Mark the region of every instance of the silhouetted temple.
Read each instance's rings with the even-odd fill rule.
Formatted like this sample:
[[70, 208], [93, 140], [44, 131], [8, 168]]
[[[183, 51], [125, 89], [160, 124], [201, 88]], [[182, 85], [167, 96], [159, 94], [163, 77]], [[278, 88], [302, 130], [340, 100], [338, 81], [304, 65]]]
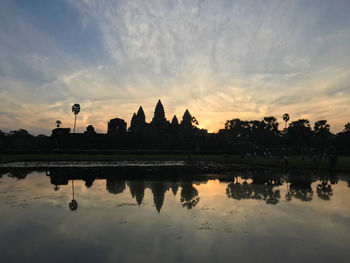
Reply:
[[56, 128], [52, 130], [52, 136], [61, 136], [68, 135], [70, 132], [70, 128]]
[[53, 130], [50, 140], [51, 147], [55, 148], [72, 149], [113, 149], [129, 147], [147, 148], [186, 149], [195, 147], [199, 140], [204, 141], [207, 134], [207, 130], [201, 130], [194, 126], [198, 124], [194, 117], [186, 110], [180, 123], [175, 114], [171, 121], [167, 120], [162, 102], [159, 99], [154, 110], [154, 115], [151, 122], [147, 123], [145, 114], [141, 105], [137, 112], [133, 113], [130, 123], [130, 126], [127, 130], [127, 124], [123, 119], [117, 118], [109, 120], [106, 134], [97, 133], [92, 125], [88, 125], [84, 133], [70, 133], [70, 128], [57, 128]]
[[113, 134], [117, 134], [122, 135], [126, 133], [126, 129], [127, 125], [125, 121], [119, 118], [113, 118], [115, 119], [111, 119], [108, 123], [108, 128], [107, 133], [111, 135]]
[[301, 119], [290, 122], [288, 127], [289, 115], [284, 113], [285, 128], [279, 131], [279, 124], [274, 116], [268, 116], [260, 120], [243, 120], [236, 118], [226, 121], [224, 129], [220, 129], [217, 133], [209, 133], [204, 129], [200, 129], [197, 119], [186, 109], [181, 119], [174, 115], [169, 122], [166, 117], [166, 113], [161, 100], [157, 100], [153, 116], [150, 122], [146, 121], [145, 113], [141, 105], [132, 115], [129, 128], [123, 119], [117, 118], [111, 119], [108, 123], [106, 133], [97, 133], [92, 125], [88, 125], [83, 133], [71, 132], [70, 128], [61, 128], [62, 122], [57, 119], [56, 124], [57, 128], [53, 129], [50, 138], [44, 135], [32, 136], [25, 130], [21, 129], [5, 133], [0, 131], [0, 148], [7, 150], [24, 150], [24, 151], [57, 149], [70, 150], [150, 150], [198, 152], [228, 152], [234, 154], [240, 154], [243, 159], [246, 154], [249, 158], [261, 154], [269, 156], [273, 155], [281, 157], [286, 153], [301, 154], [302, 158], [306, 154], [313, 156], [313, 160], [327, 159], [333, 168], [337, 163], [337, 154], [350, 154], [350, 123], [346, 124], [343, 131], [336, 134], [332, 134], [327, 120], [316, 121], [313, 130], [308, 119]]

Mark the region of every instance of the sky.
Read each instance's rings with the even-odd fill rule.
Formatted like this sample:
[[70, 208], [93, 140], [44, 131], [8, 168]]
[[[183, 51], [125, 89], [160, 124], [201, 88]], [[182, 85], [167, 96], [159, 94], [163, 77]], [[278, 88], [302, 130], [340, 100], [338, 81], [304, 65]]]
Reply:
[[261, 1], [167, 0], [121, 1], [105, 0], [0, 0], [0, 130], [7, 131], [23, 128], [34, 134], [50, 134], [57, 120], [62, 120], [62, 127], [73, 127], [74, 117], [70, 107], [75, 103], [79, 103], [82, 109], [77, 118], [77, 132], [83, 132], [90, 123], [99, 132], [106, 133], [108, 120], [116, 117], [124, 119], [129, 124], [133, 113], [142, 105], [145, 112], [147, 121], [151, 121], [156, 103], [161, 98], [168, 120], [175, 114], [180, 121], [186, 108], [199, 120], [199, 127], [214, 132], [223, 127], [226, 120], [237, 118], [246, 120], [261, 119], [265, 116], [275, 116], [284, 128], [282, 114], [289, 113], [292, 121], [301, 118], [308, 118], [312, 125], [316, 120], [327, 119], [333, 132], [339, 132], [350, 119], [350, 1], [326, 0], [309, 1], [285, 0]]

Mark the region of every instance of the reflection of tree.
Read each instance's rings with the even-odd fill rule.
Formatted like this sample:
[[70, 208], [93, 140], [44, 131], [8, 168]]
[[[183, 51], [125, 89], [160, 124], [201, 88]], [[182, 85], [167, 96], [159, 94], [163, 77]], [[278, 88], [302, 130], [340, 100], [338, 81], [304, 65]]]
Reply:
[[[303, 201], [311, 201], [313, 197], [313, 191], [311, 187], [312, 179], [310, 175], [306, 174], [296, 174], [298, 175], [294, 175], [290, 176], [289, 181], [290, 179], [290, 185], [289, 190], [286, 195], [287, 200], [291, 200], [292, 198], [293, 197], [299, 199]], [[287, 199], [287, 194], [289, 198], [290, 199]]]
[[337, 184], [339, 180], [339, 178], [335, 172], [331, 172], [329, 176], [330, 183], [333, 185], [333, 184]]
[[317, 186], [317, 194], [320, 199], [326, 200], [330, 200], [330, 198], [333, 194], [333, 192], [330, 184], [325, 180], [324, 180], [319, 184]]
[[181, 196], [180, 200], [182, 204], [183, 207], [187, 207], [187, 209], [191, 209], [197, 205], [200, 199], [198, 196], [198, 191], [194, 186], [193, 188], [192, 182], [183, 182], [182, 185]]
[[167, 189], [165, 183], [161, 181], [156, 181], [158, 182], [152, 182], [150, 186], [151, 189], [153, 194], [154, 203], [156, 208], [159, 213], [161, 209], [164, 201], [164, 199], [165, 193]]
[[290, 192], [292, 196], [303, 201], [311, 201], [313, 197], [313, 192], [311, 188], [311, 186], [304, 187], [298, 186], [300, 185], [295, 185], [291, 184], [290, 187]]
[[239, 183], [241, 182], [233, 182], [229, 184], [226, 189], [226, 193], [228, 197], [238, 200], [245, 199], [264, 200], [268, 204], [278, 204], [280, 197], [280, 191], [273, 189], [275, 186], [279, 185], [279, 182], [277, 183], [265, 177], [261, 176], [256, 176], [251, 184], [246, 183], [248, 182]]
[[72, 212], [73, 211], [77, 210], [78, 206], [78, 204], [76, 200], [74, 198], [74, 182], [75, 181], [71, 180], [72, 184], [72, 197], [73, 197], [70, 203], [69, 204], [69, 208]]
[[292, 194], [290, 190], [290, 187], [288, 182], [286, 182], [287, 190], [285, 197], [286, 201], [291, 201], [292, 199]]
[[122, 193], [125, 189], [126, 188], [126, 184], [124, 180], [120, 180], [116, 178], [110, 177], [107, 178], [106, 189], [107, 189], [109, 193], [116, 194]]
[[272, 187], [268, 189], [268, 194], [265, 200], [267, 204], [276, 204], [278, 203], [281, 196], [280, 195], [280, 190], [272, 190]]
[[230, 198], [231, 198], [235, 199], [240, 200], [244, 198], [244, 194], [243, 185], [240, 183], [239, 182], [235, 183], [234, 182], [229, 184], [228, 185], [226, 189], [226, 195]]
[[69, 204], [69, 208], [72, 212], [73, 211], [77, 210], [78, 206], [78, 204], [76, 200], [72, 199], [70, 203]]
[[133, 198], [136, 197], [136, 200], [139, 206], [142, 202], [144, 197], [145, 183], [146, 182], [142, 181], [136, 180], [138, 181], [129, 181], [128, 184], [130, 191], [131, 194]]

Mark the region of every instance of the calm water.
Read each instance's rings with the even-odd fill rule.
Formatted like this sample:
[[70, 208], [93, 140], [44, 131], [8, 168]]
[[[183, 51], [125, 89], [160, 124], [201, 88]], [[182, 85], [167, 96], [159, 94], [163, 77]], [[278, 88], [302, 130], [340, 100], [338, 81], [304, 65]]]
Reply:
[[176, 176], [162, 176], [158, 170], [155, 177], [150, 170], [147, 176], [140, 176], [127, 170], [114, 174], [109, 169], [54, 169], [39, 172], [18, 170], [4, 172], [0, 179], [0, 212], [1, 216], [0, 231], [0, 262], [264, 262], [350, 262], [350, 198], [349, 177], [341, 174], [321, 174], [306, 172], [274, 172], [270, 170], [257, 170], [246, 172], [234, 172], [229, 175], [209, 175], [181, 176], [176, 181]]

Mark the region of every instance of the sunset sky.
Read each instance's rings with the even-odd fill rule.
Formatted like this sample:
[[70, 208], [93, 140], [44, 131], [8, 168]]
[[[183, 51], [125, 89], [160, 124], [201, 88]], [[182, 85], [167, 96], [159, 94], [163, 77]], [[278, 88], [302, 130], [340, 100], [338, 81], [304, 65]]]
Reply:
[[186, 108], [197, 118], [201, 127], [213, 132], [223, 127], [226, 119], [239, 118], [249, 120], [273, 115], [282, 123], [282, 114], [288, 112], [292, 121], [301, 118], [308, 118], [312, 124], [319, 119], [328, 119], [333, 132], [341, 131], [350, 118], [350, 1], [304, 1], [246, 1], [236, 1], [146, 0], [142, 1], [82, 0], [52, 0], [48, 1], [0, 0], [0, 130], [7, 131], [23, 128], [34, 134], [50, 134], [57, 120], [61, 120], [64, 127], [73, 127], [74, 117], [70, 107], [75, 103], [82, 105], [77, 120], [77, 129], [80, 133], [91, 123], [98, 132], [106, 132], [108, 120], [115, 117], [123, 118], [129, 125], [132, 114], [142, 105], [148, 122], [152, 119], [154, 108], [158, 99], [162, 100], [168, 120], [175, 114], [180, 120]]

